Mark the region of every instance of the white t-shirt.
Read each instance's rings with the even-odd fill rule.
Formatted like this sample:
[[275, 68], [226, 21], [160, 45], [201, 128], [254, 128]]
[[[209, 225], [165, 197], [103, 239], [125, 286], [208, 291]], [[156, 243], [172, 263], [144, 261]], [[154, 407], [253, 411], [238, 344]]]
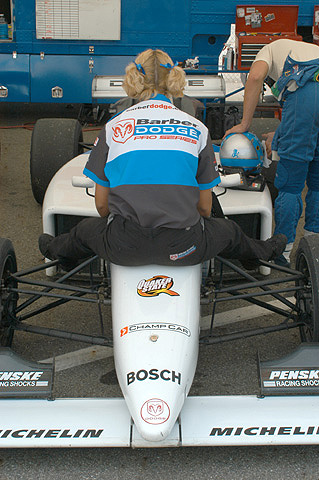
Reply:
[[254, 62], [261, 60], [265, 61], [269, 65], [268, 76], [276, 82], [281, 75], [285, 61], [288, 55], [294, 60], [302, 62], [319, 58], [319, 46], [312, 44], [294, 40], [286, 39], [279, 39], [268, 44], [263, 47], [256, 56]]

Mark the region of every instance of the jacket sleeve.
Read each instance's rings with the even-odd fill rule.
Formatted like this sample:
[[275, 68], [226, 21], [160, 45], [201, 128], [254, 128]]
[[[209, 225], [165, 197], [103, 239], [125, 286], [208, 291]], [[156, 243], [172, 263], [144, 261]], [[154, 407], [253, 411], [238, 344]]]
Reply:
[[89, 156], [89, 158], [83, 171], [84, 174], [95, 182], [102, 186], [110, 187], [110, 183], [105, 174], [105, 167], [108, 155], [109, 148], [106, 142], [106, 127], [104, 127], [95, 141], [93, 148]]

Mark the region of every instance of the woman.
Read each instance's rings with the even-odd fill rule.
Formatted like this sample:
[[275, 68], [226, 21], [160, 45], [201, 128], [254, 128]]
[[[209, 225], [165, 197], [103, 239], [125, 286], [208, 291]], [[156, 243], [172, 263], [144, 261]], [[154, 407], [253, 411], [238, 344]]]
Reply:
[[123, 87], [128, 96], [140, 101], [109, 121], [101, 131], [95, 143], [83, 173], [96, 182], [95, 203], [101, 218], [85, 219], [69, 232], [55, 238], [46, 234], [39, 236], [39, 249], [46, 258], [61, 260], [61, 266], [68, 270], [74, 266], [79, 260], [95, 254], [116, 264], [127, 265], [159, 264], [166, 265], [193, 265], [219, 255], [229, 258], [239, 258], [246, 267], [257, 267], [258, 259], [271, 260], [284, 250], [286, 238], [283, 234], [264, 241], [251, 239], [245, 235], [237, 224], [229, 220], [218, 218], [210, 218], [212, 203], [211, 188], [219, 183], [219, 177], [209, 132], [199, 120], [176, 108], [172, 102], [173, 97], [182, 97], [185, 84], [185, 74], [164, 51], [148, 49], [137, 56], [136, 60], [127, 66]]

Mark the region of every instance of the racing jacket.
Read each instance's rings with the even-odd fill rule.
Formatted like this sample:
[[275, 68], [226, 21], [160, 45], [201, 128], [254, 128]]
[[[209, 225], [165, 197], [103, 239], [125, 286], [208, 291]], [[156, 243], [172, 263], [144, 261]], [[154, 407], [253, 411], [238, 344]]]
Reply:
[[109, 209], [111, 214], [120, 215], [145, 227], [187, 228], [196, 224], [200, 218], [197, 208], [200, 190], [210, 189], [219, 182], [219, 176], [208, 129], [200, 121], [177, 108], [162, 94], [153, 98], [139, 103], [127, 109], [109, 121], [99, 134], [84, 170], [84, 174], [100, 185], [109, 187]]

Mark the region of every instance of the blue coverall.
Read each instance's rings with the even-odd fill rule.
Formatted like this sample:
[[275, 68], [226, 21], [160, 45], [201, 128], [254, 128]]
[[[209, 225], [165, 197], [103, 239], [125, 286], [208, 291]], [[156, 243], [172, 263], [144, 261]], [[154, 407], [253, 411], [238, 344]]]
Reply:
[[[280, 159], [278, 163], [275, 184], [279, 192], [275, 202], [275, 234], [282, 233], [286, 235], [289, 243], [294, 243], [297, 225], [303, 210], [303, 205], [301, 194], [306, 183], [308, 190], [306, 197], [305, 224], [305, 230], [315, 233], [319, 233], [319, 85], [318, 81], [319, 67], [319, 59], [305, 62], [296, 62], [288, 56], [284, 66], [282, 75], [274, 86], [277, 91], [281, 92], [283, 109], [281, 122], [276, 131], [272, 144], [272, 149], [278, 152]], [[294, 91], [290, 91], [286, 88], [291, 80], [295, 80], [298, 88]]]

